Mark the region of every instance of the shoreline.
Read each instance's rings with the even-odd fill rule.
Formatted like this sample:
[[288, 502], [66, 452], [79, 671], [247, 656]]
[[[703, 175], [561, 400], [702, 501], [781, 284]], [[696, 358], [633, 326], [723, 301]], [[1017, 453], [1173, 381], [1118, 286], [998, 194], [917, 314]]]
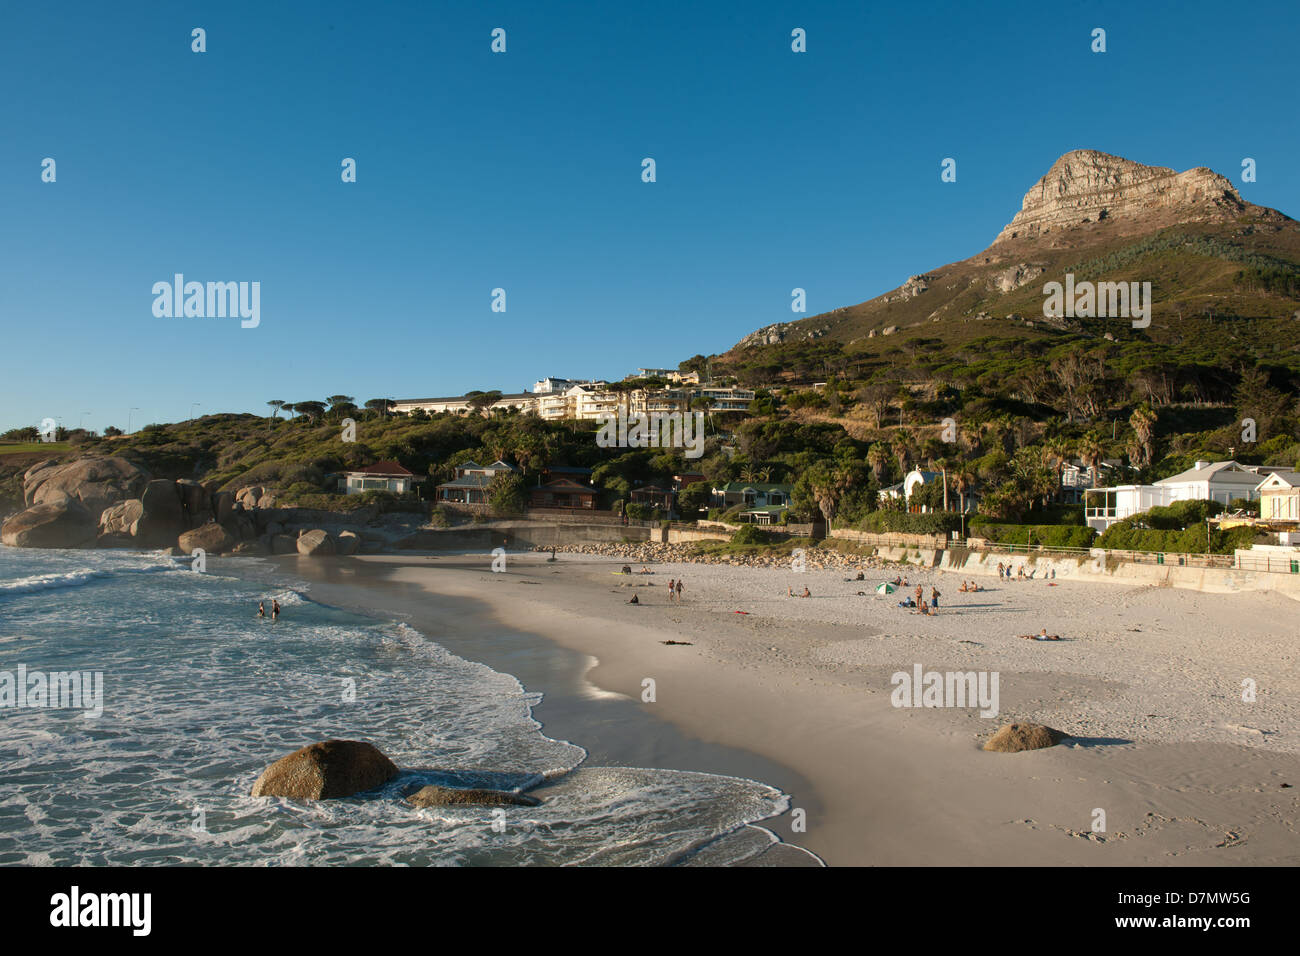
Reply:
[[[883, 604], [851, 606], [833, 592], [841, 571], [800, 574], [815, 590], [808, 603], [770, 595], [791, 576], [780, 571], [696, 565], [660, 565], [654, 577], [608, 577], [623, 561], [569, 556], [551, 565], [541, 553], [512, 555], [507, 573], [490, 573], [490, 556], [467, 554], [382, 555], [322, 560], [287, 556], [270, 563], [311, 586], [313, 598], [392, 618], [395, 611], [413, 615], [412, 625], [459, 655], [512, 674], [545, 697], [534, 713], [548, 735], [571, 740], [589, 751], [589, 760], [728, 774], [778, 786], [806, 816], [806, 833], [792, 830], [793, 812], [761, 822], [786, 842], [806, 848], [831, 865], [1029, 865], [1278, 864], [1300, 860], [1300, 842], [1289, 822], [1300, 808], [1283, 785], [1300, 779], [1293, 727], [1249, 734], [1255, 747], [1234, 743], [1232, 731], [1186, 740], [1198, 715], [1193, 711], [1162, 740], [1156, 721], [1129, 735], [1089, 732], [1091, 724], [1113, 724], [1151, 697], [1142, 687], [1127, 694], [1123, 682], [1139, 676], [1137, 644], [1094, 649], [1063, 642], [1056, 652], [1089, 655], [1120, 670], [1096, 676], [1041, 670], [1042, 645], [984, 647], [981, 615], [1020, 621], [1033, 603], [1094, 602], [1114, 586], [1074, 583], [1050, 592], [1014, 584], [997, 597], [1009, 607], [953, 606], [956, 576], [912, 567], [907, 573], [944, 582], [945, 608], [936, 619], [896, 618], [921, 635], [892, 634], [848, 617], [890, 618]], [[963, 710], [899, 710], [889, 704], [889, 673], [902, 669], [900, 657], [930, 666], [975, 666], [982, 657], [998, 665], [1004, 685], [1001, 717], [988, 721]], [[978, 746], [997, 726], [1015, 719], [1037, 719], [1047, 701], [1079, 712], [1074, 722], [1046, 721], [1077, 737], [1049, 750], [1012, 755], [986, 754]], [[1124, 600], [1127, 618], [1163, 620], [1170, 591], [1146, 588]], [[679, 572], [689, 583], [682, 605], [668, 604], [656, 587]], [[1110, 815], [1109, 835], [1091, 831], [1092, 811], [1100, 806]], [[645, 676], [657, 681], [655, 703], [639, 700]], [[638, 585], [645, 604], [628, 609], [626, 586]], [[741, 599], [750, 602], [750, 614], [734, 614]], [[862, 583], [838, 585], [848, 595]]]

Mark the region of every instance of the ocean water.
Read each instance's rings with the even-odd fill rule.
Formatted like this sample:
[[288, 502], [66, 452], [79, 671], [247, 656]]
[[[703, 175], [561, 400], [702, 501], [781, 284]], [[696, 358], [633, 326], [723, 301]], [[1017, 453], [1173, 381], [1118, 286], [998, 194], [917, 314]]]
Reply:
[[[103, 714], [87, 720], [84, 709], [0, 706], [0, 865], [315, 864], [342, 865], [781, 864], [799, 853], [756, 824], [787, 809], [789, 798], [774, 788], [749, 780], [691, 772], [589, 767], [579, 744], [547, 738], [530, 712], [541, 699], [510, 676], [453, 655], [428, 634], [314, 603], [302, 587], [259, 588], [255, 581], [189, 570], [188, 561], [154, 554], [113, 551], [38, 551], [0, 548], [0, 673], [87, 671], [103, 674]], [[267, 764], [307, 743], [331, 738], [368, 740], [402, 768], [402, 776], [372, 795], [311, 803], [247, 795]], [[541, 807], [414, 809], [401, 796], [427, 783], [521, 789], [541, 780]], [[280, 621], [269, 620], [272, 596], [284, 607]], [[269, 616], [258, 620], [255, 605], [265, 597]]]

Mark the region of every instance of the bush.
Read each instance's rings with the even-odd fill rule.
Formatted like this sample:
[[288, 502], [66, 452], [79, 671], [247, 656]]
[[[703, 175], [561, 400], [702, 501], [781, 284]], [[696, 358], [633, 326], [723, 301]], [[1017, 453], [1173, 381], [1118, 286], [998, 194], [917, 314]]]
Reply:
[[1028, 543], [1040, 546], [1062, 548], [1090, 548], [1096, 534], [1092, 528], [1069, 525], [1024, 525], [984, 522], [972, 522], [969, 533], [1000, 544], [1024, 545]]
[[730, 544], [735, 545], [765, 545], [771, 543], [772, 539], [769, 533], [754, 525], [744, 525], [733, 533]]
[[962, 522], [960, 513], [948, 512], [913, 513], [898, 511], [881, 510], [867, 515], [860, 524], [860, 529], [872, 533], [946, 534], [952, 531], [960, 530]]
[[525, 500], [525, 483], [519, 474], [502, 472], [494, 475], [488, 485], [487, 496], [492, 513], [496, 516], [516, 516], [523, 513]]

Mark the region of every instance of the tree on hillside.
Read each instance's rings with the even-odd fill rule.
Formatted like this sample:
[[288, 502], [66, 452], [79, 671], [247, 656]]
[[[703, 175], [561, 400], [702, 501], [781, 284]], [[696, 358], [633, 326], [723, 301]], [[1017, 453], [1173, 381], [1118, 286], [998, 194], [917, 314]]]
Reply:
[[482, 415], [484, 411], [501, 399], [503, 393], [499, 390], [484, 391], [474, 390], [465, 395], [471, 410], [478, 414]]
[[286, 402], [282, 400], [271, 400], [266, 403], [273, 409], [273, 420], [278, 417], [278, 411], [286, 405]]
[[293, 416], [297, 408], [296, 404], [288, 402], [283, 402], [281, 408], [292, 416]]
[[1145, 467], [1151, 464], [1154, 456], [1154, 438], [1157, 416], [1150, 406], [1144, 403], [1134, 410], [1130, 418], [1130, 424], [1133, 428], [1136, 435], [1139, 459], [1136, 463], [1141, 467]]
[[301, 415], [305, 415], [310, 419], [314, 421], [322, 417], [325, 412], [325, 403], [318, 401], [306, 401], [294, 403], [294, 410]]
[[885, 467], [890, 459], [890, 453], [888, 447], [880, 442], [876, 442], [868, 449], [867, 460], [871, 468], [877, 484], [882, 482]]
[[365, 409], [378, 413], [379, 417], [386, 418], [389, 411], [393, 403], [393, 399], [381, 398], [375, 398], [365, 402]]

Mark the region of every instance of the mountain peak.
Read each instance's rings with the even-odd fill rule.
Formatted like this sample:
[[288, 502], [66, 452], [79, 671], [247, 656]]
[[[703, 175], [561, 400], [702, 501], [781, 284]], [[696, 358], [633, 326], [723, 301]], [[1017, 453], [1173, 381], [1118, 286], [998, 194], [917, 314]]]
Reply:
[[1224, 220], [1241, 214], [1247, 207], [1229, 180], [1202, 166], [1179, 173], [1170, 168], [1149, 166], [1096, 150], [1080, 149], [1064, 153], [1026, 194], [1020, 211], [998, 236], [994, 245], [1013, 239], [1031, 239], [1059, 230], [1104, 221], [1149, 227], [1154, 219], [1170, 217], [1182, 222]]

